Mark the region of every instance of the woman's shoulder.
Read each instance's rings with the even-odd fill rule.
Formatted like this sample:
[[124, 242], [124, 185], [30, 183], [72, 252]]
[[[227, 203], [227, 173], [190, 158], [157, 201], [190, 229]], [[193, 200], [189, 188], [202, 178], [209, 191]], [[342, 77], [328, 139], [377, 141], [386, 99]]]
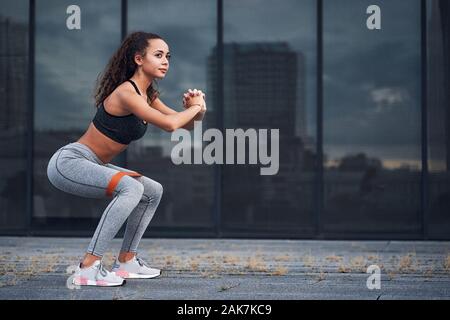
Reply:
[[104, 107], [106, 102], [107, 107], [105, 108], [109, 108], [108, 107], [114, 111], [119, 112], [126, 112], [126, 109], [123, 108], [124, 103], [130, 96], [134, 96], [136, 94], [133, 87], [132, 86], [129, 82], [125, 81], [115, 88], [111, 93], [104, 101], [103, 100]]
[[119, 85], [113, 90], [108, 98], [108, 100], [112, 100], [118, 102], [122, 101], [131, 95], [132, 96], [136, 95], [136, 93], [131, 83], [127, 81], [125, 81]]
[[131, 94], [129, 93], [136, 94], [136, 92], [132, 84], [128, 81], [123, 81], [118, 87], [117, 85], [116, 89], [112, 92], [120, 95], [127, 94]]

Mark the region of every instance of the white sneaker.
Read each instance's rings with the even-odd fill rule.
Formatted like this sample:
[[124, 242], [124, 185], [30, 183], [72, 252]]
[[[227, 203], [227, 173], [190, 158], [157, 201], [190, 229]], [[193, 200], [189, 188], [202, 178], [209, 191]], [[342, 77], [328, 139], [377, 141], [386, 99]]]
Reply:
[[120, 263], [117, 259], [113, 266], [112, 271], [114, 273], [122, 278], [129, 279], [145, 279], [154, 278], [160, 276], [161, 271], [158, 269], [149, 267], [141, 258], [135, 256], [130, 260], [124, 263]]
[[73, 284], [83, 286], [120, 286], [125, 284], [125, 280], [114, 273], [107, 271], [98, 259], [92, 266], [84, 268], [80, 268], [81, 264], [77, 268], [73, 277]]

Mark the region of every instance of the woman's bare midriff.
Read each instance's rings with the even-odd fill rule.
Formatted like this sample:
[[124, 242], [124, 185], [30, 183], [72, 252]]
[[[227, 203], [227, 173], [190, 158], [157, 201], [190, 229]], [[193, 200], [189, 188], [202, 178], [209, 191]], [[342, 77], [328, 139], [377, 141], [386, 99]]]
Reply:
[[87, 130], [84, 134], [77, 142], [81, 143], [85, 145], [91, 149], [98, 157], [103, 163], [108, 163], [116, 156], [127, 148], [127, 145], [121, 144], [111, 139], [96, 129], [92, 122], [91, 122]]

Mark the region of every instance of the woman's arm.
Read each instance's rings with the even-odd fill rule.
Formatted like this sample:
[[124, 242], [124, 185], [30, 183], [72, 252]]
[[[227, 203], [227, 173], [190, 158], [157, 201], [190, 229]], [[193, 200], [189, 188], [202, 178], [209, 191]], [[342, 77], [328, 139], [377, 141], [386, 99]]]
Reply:
[[177, 112], [167, 107], [169, 109], [175, 112], [175, 113], [166, 114], [156, 109], [149, 106], [147, 102], [134, 92], [129, 90], [118, 91], [118, 98], [123, 107], [141, 119], [153, 124], [158, 127], [166, 131], [171, 132], [188, 124], [201, 110], [201, 106], [195, 105], [181, 112]]
[[194, 128], [194, 121], [202, 121], [204, 117], [205, 113], [205, 112], [200, 111], [191, 121], [186, 124], [183, 128], [189, 130], [193, 130]]
[[[179, 113], [166, 105], [158, 98], [157, 98], [152, 102], [151, 106], [155, 109], [159, 111], [164, 114], [169, 115]], [[194, 118], [181, 128], [183, 128], [188, 130], [192, 130], [194, 127], [194, 121], [202, 121], [204, 117], [205, 112], [199, 112]]]
[[162, 113], [167, 115], [179, 113], [166, 105], [158, 98], [156, 98], [151, 104], [152, 107]]

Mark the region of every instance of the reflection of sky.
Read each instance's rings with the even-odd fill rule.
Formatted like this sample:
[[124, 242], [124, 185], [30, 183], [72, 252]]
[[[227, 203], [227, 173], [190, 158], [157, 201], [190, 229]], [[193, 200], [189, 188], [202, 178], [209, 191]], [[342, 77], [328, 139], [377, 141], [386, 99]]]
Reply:
[[[275, 42], [279, 41], [288, 42], [291, 49], [305, 55], [306, 65], [306, 124], [309, 136], [315, 136], [316, 94], [316, 48], [317, 44], [316, 29], [316, 0], [286, 0], [281, 2], [274, 0], [253, 0], [249, 1], [227, 0], [224, 4], [224, 42]], [[299, 126], [299, 120], [297, 117], [297, 126]]]
[[324, 152], [333, 158], [342, 153], [338, 150], [341, 145], [343, 150], [354, 149], [360, 145], [369, 146], [373, 151], [372, 156], [410, 160], [420, 160], [420, 83], [421, 79], [420, 68], [420, 0], [376, 1], [381, 8], [382, 26], [381, 31], [369, 31], [366, 26], [366, 9], [374, 1], [362, 0], [346, 0], [344, 7], [340, 1], [324, 1]]
[[66, 12], [67, 7], [74, 3], [70, 1], [54, 0], [36, 1], [36, 64], [35, 81], [36, 85], [35, 100], [36, 105], [35, 124], [37, 129], [86, 129], [95, 111], [94, 107], [93, 92], [97, 75], [102, 72], [110, 57], [120, 42], [120, 1], [103, 0], [97, 1], [79, 0], [77, 4], [81, 10], [81, 30], [68, 30], [66, 26], [66, 20], [69, 16]]

